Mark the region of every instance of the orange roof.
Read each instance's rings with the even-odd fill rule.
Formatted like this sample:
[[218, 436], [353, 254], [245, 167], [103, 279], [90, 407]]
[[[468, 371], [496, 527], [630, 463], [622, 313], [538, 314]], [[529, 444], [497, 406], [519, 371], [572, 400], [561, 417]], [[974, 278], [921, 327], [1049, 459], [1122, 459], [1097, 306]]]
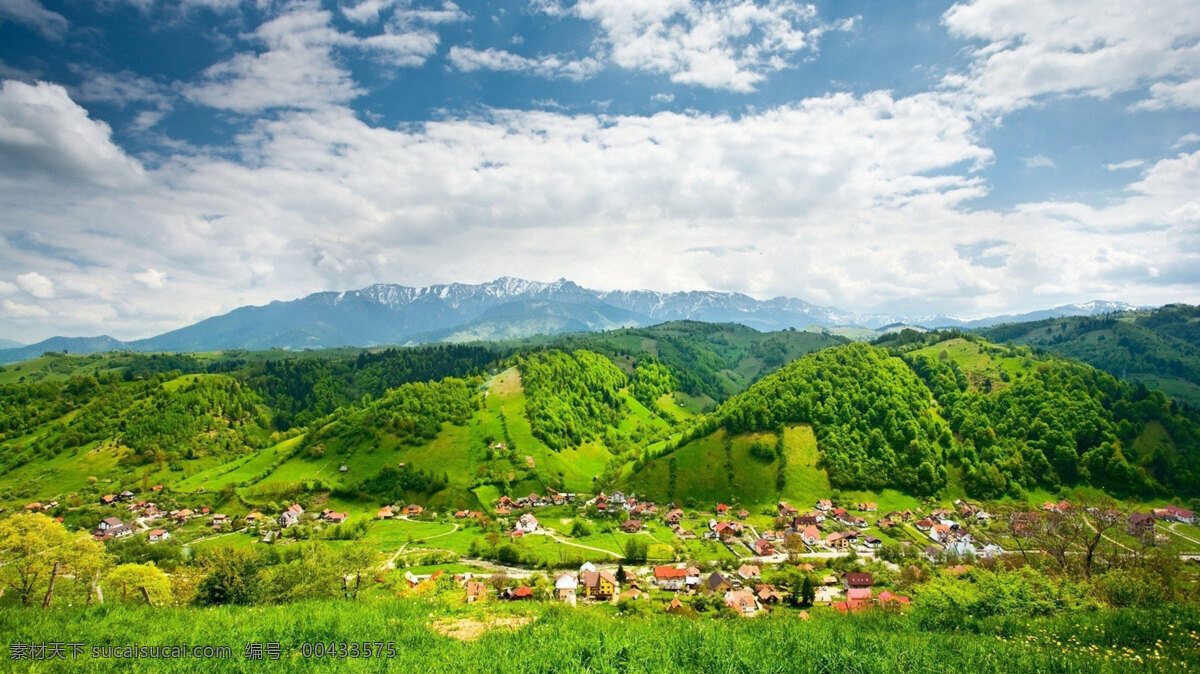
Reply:
[[654, 566], [654, 577], [660, 579], [685, 578], [687, 574], [687, 570], [678, 568], [671, 566]]

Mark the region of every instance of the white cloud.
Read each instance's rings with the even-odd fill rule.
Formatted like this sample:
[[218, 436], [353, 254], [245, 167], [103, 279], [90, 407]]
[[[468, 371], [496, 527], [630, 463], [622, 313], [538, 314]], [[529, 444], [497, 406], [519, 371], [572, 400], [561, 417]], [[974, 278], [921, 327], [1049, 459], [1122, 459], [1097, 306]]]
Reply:
[[534, 9], [553, 16], [570, 15], [597, 23], [610, 59], [623, 68], [667, 74], [672, 81], [711, 88], [745, 92], [752, 91], [772, 72], [793, 66], [798, 53], [815, 50], [820, 36], [832, 30], [851, 30], [855, 20], [846, 20], [831, 24], [821, 24], [814, 5], [788, 0], [579, 0], [572, 4], [535, 0]]
[[967, 73], [948, 76], [942, 84], [968, 95], [972, 104], [984, 111], [1002, 113], [1029, 105], [1042, 96], [1079, 95], [1102, 98], [1154, 84], [1151, 107], [1196, 103], [1195, 79], [1200, 76], [1200, 15], [1193, 0], [1159, 0], [1134, 6], [1123, 0], [1045, 0], [1033, 3], [1022, 0], [972, 0], [953, 5], [942, 18], [953, 36], [984, 43], [971, 51], [972, 63]]
[[[478, 281], [506, 274], [546, 279], [564, 276], [593, 287], [706, 288], [794, 296], [850, 309], [977, 314], [1096, 297], [1150, 303], [1195, 297], [1200, 254], [1200, 151], [1148, 164], [1122, 197], [1102, 206], [1063, 201], [1028, 203], [1000, 212], [975, 207], [971, 200], [987, 193], [981, 170], [993, 159], [969, 111], [957, 106], [952, 95], [833, 94], [733, 116], [695, 112], [624, 115], [571, 114], [563, 111], [488, 110], [393, 128], [377, 126], [344, 106], [285, 111], [247, 123], [233, 155], [188, 151], [165, 156], [142, 179], [103, 192], [60, 188], [0, 190], [0, 267], [54, 278], [55, 297], [39, 301], [47, 317], [0, 315], [0, 332], [28, 340], [59, 332], [144, 337], [247, 304], [378, 282]], [[31, 230], [72, 250], [10, 244]], [[146, 283], [150, 269], [169, 280], [170, 302]], [[982, 239], [999, 242], [968, 255]]]
[[1020, 158], [1023, 164], [1028, 168], [1055, 168], [1057, 165], [1052, 159], [1044, 155], [1038, 154], [1033, 156]]
[[190, 99], [207, 106], [248, 113], [275, 108], [311, 109], [348, 102], [363, 93], [337, 58], [338, 50], [349, 49], [367, 53], [393, 67], [420, 67], [435, 51], [440, 38], [432, 30], [413, 26], [410, 21], [392, 21], [385, 25], [383, 32], [363, 37], [337, 30], [332, 23], [332, 14], [311, 1], [290, 4], [285, 13], [259, 26], [248, 38], [266, 50], [242, 52], [207, 69], [202, 82], [186, 86], [183, 93]]
[[37, 0], [0, 0], [0, 23], [6, 20], [12, 21], [38, 31], [44, 38], [56, 41], [61, 41], [69, 27], [69, 22], [61, 14], [48, 10]]
[[573, 60], [554, 55], [540, 55], [534, 59], [503, 50], [489, 48], [481, 51], [468, 47], [452, 46], [447, 57], [453, 66], [462, 72], [472, 72], [480, 70], [519, 72], [526, 72], [543, 77], [568, 79], [578, 81], [589, 78], [602, 68], [601, 63], [593, 58]]
[[18, 276], [16, 280], [19, 287], [27, 293], [35, 297], [42, 299], [54, 298], [55, 294], [54, 284], [51, 280], [37, 272], [29, 272]]
[[674, 101], [674, 95], [669, 93], [658, 93], [651, 96], [651, 100], [655, 102], [664, 103], [669, 103]]
[[44, 318], [49, 316], [49, 312], [41, 307], [36, 305], [19, 303], [6, 299], [0, 303], [4, 317], [18, 320]]
[[1150, 88], [1150, 98], [1135, 105], [1134, 109], [1158, 110], [1166, 108], [1200, 108], [1200, 78], [1179, 82], [1161, 82], [1153, 84]]
[[1200, 143], [1200, 133], [1187, 133], [1180, 137], [1172, 146], [1173, 149], [1177, 149], [1191, 144]]
[[173, 109], [176, 95], [168, 87], [148, 78], [139, 76], [129, 71], [112, 73], [83, 69], [84, 82], [72, 93], [75, 99], [87, 102], [98, 101], [125, 107], [131, 106], [149, 108], [138, 112], [133, 127], [144, 130], [154, 126]]
[[4, 281], [0, 281], [0, 295], [9, 295], [17, 292], [17, 285]]
[[1115, 163], [1109, 163], [1104, 165], [1105, 168], [1110, 171], [1115, 171], [1124, 170], [1142, 167], [1146, 164], [1146, 161], [1141, 159], [1133, 159]]
[[152, 268], [148, 268], [141, 272], [133, 275], [134, 280], [148, 288], [155, 289], [165, 287], [167, 275], [164, 273]]
[[111, 139], [111, 128], [102, 121], [91, 119], [86, 110], [74, 102], [62, 86], [40, 82], [32, 85], [7, 79], [0, 86], [0, 183], [23, 181], [39, 176], [52, 176], [56, 179], [70, 178], [112, 187], [137, 180], [144, 174], [141, 165], [127, 156]]
[[391, 10], [392, 20], [403, 23], [441, 24], [464, 21], [470, 18], [456, 3], [448, 1], [418, 7], [412, 0], [363, 0], [356, 4], [343, 6], [341, 11], [346, 18], [357, 23], [367, 23], [379, 20]]

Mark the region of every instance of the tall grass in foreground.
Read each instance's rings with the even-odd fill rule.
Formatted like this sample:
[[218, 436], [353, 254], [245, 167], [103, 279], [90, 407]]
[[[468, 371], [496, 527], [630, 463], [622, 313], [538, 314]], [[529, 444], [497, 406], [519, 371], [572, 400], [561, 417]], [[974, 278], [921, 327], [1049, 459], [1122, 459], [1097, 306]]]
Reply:
[[[13, 671], [117, 671], [215, 672], [276, 670], [449, 672], [968, 672], [1064, 672], [1189, 671], [1200, 667], [1200, 610], [1193, 607], [1169, 607], [1152, 611], [1101, 611], [1033, 620], [998, 619], [973, 623], [968, 631], [924, 631], [912, 617], [880, 614], [849, 616], [818, 612], [806, 623], [790, 612], [751, 620], [690, 619], [665, 615], [641, 619], [613, 615], [611, 609], [567, 609], [559, 606], [486, 604], [465, 607], [415, 600], [378, 602], [317, 602], [268, 607], [152, 608], [117, 606], [40, 610], [0, 609], [0, 639], [4, 668]], [[234, 657], [219, 661], [147, 660], [131, 661], [93, 660], [89, 654], [74, 662], [36, 663], [8, 660], [7, 644], [17, 642], [77, 641], [90, 645], [229, 645]], [[393, 641], [397, 651], [395, 659], [304, 659], [299, 652], [301, 642]], [[493, 629], [474, 641], [460, 642], [433, 631], [431, 623], [459, 619], [500, 619], [514, 616], [532, 618], [524, 627]], [[276, 662], [245, 660], [244, 644], [257, 641], [283, 643], [284, 657]]]

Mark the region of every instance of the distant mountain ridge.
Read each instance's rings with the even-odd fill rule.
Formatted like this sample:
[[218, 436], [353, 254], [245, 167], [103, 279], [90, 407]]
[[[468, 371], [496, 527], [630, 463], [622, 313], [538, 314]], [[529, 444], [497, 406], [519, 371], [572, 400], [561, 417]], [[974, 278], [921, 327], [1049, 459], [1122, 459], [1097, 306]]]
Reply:
[[1019, 323], [1074, 316], [1090, 316], [1152, 308], [1121, 302], [1094, 300], [1089, 302], [1063, 305], [1049, 309], [1019, 314], [1000, 315], [978, 319], [963, 319], [955, 316], [935, 315], [916, 320], [915, 323], [924, 327], [935, 328], [947, 327], [982, 328], [1007, 323]]
[[505, 277], [481, 284], [454, 283], [417, 287], [381, 283], [357, 290], [317, 292], [298, 299], [242, 308], [146, 339], [123, 342], [107, 336], [83, 338], [56, 337], [31, 345], [0, 350], [0, 364], [35, 358], [48, 350], [81, 353], [116, 350], [149, 352], [284, 348], [288, 349], [415, 344], [437, 341], [489, 340], [649, 325], [676, 320], [742, 324], [763, 331], [820, 326], [856, 326], [873, 330], [901, 324], [929, 327], [979, 327], [1010, 321], [1107, 312], [1132, 305], [1104, 302], [1070, 305], [1042, 312], [967, 321], [943, 315], [920, 319], [884, 314], [857, 314], [788, 297], [759, 300], [741, 293], [709, 291], [660, 292], [647, 290], [596, 291], [564, 279], [546, 283]]

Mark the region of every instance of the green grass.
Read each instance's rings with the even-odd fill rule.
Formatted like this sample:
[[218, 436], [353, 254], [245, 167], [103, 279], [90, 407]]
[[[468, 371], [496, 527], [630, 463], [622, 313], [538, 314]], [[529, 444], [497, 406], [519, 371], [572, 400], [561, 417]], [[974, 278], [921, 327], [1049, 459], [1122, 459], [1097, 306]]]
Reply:
[[[912, 617], [880, 614], [843, 616], [819, 609], [807, 623], [785, 611], [757, 620], [690, 619], [659, 614], [646, 618], [618, 616], [614, 607], [567, 607], [534, 603], [507, 604], [496, 600], [464, 607], [456, 593], [439, 597], [395, 600], [391, 596], [254, 608], [251, 620], [245, 607], [157, 608], [112, 605], [41, 610], [0, 609], [0, 639], [6, 643], [79, 642], [87, 645], [150, 644], [224, 645], [232, 655], [223, 659], [134, 660], [120, 661], [90, 658], [90, 650], [77, 662], [43, 663], [33, 671], [159, 671], [182, 672], [318, 671], [521, 672], [713, 672], [843, 671], [892, 673], [897, 671], [1028, 672], [1176, 672], [1200, 666], [1200, 650], [1195, 648], [1196, 609], [1171, 608], [1152, 611], [1108, 611], [1043, 619], [993, 620], [980, 631], [925, 630]], [[394, 658], [303, 658], [301, 643], [394, 642]], [[492, 625], [480, 639], [462, 642], [437, 633], [436, 624], [472, 618]], [[284, 655], [280, 661], [256, 661], [243, 658], [246, 643], [281, 643]], [[514, 628], [496, 627], [502, 618], [525, 617], [524, 624]]]
[[228, 484], [250, 483], [257, 476], [270, 468], [276, 461], [289, 453], [302, 441], [302, 437], [297, 436], [250, 455], [194, 474], [175, 484], [175, 490], [189, 492], [202, 488], [211, 491], [216, 491]]
[[[731, 455], [733, 467], [732, 480], [726, 467], [725, 431], [721, 430], [681, 446], [671, 454], [652, 460], [641, 469], [626, 476], [625, 483], [628, 489], [659, 502], [675, 501], [710, 506], [720, 501], [748, 507], [771, 504], [783, 497], [801, 504], [830, 496], [831, 489], [826, 471], [817, 467], [818, 457], [816, 441], [811, 428], [805, 424], [785, 428], [784, 449], [787, 460], [783, 493], [777, 491], [778, 458], [767, 462], [750, 455], [750, 447], [758, 441], [773, 449], [776, 442], [776, 434], [769, 432], [743, 434], [733, 438]], [[670, 493], [669, 464], [673, 457], [676, 463], [676, 484], [674, 493]]]
[[993, 392], [1008, 386], [1006, 382], [1002, 381], [1002, 372], [1012, 378], [1032, 368], [1032, 363], [1014, 355], [1007, 355], [1012, 352], [1006, 347], [992, 345], [987, 347], [979, 343], [960, 338], [954, 338], [914, 351], [913, 353], [938, 358], [945, 352], [948, 359], [956, 363], [966, 373], [972, 390], [978, 390], [986, 380], [990, 381]]

